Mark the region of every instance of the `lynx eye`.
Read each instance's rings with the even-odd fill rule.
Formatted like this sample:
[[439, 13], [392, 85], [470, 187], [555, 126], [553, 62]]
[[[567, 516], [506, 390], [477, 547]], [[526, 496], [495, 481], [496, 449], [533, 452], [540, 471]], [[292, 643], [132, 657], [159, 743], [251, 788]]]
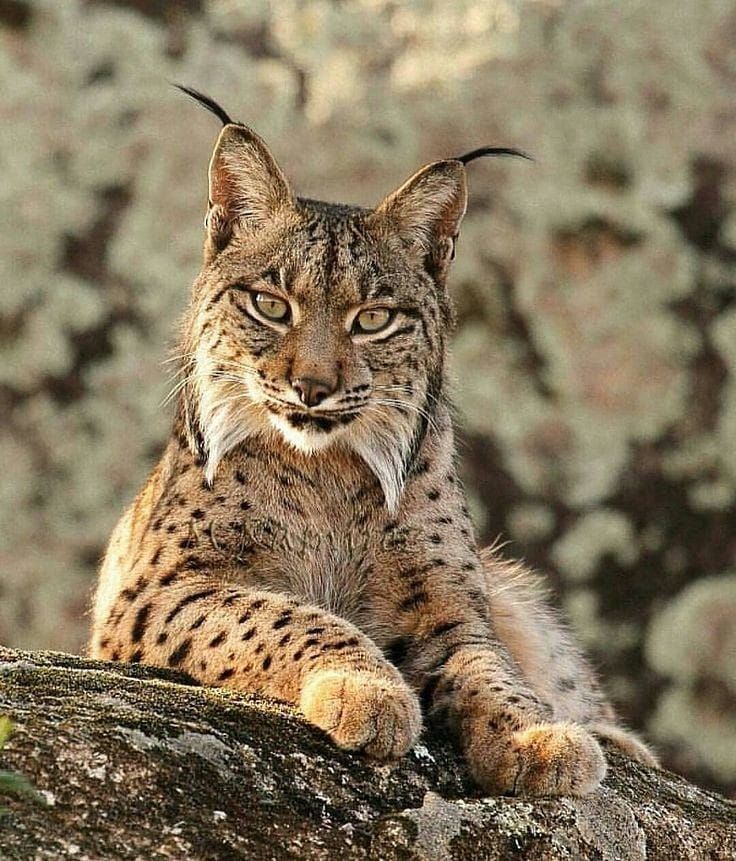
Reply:
[[387, 308], [373, 308], [362, 311], [355, 318], [352, 329], [354, 335], [364, 333], [369, 334], [376, 333], [386, 328], [393, 318], [394, 312]]
[[259, 292], [254, 295], [253, 300], [255, 307], [262, 316], [269, 320], [280, 322], [286, 322], [289, 315], [289, 305], [283, 300], [269, 293]]

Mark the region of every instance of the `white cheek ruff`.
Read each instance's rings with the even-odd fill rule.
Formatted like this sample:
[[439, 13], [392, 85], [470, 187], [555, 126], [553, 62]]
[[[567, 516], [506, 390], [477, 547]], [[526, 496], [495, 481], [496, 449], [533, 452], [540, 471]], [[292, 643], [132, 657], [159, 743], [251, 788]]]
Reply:
[[250, 436], [263, 429], [263, 422], [256, 404], [251, 398], [247, 379], [243, 380], [242, 385], [232, 382], [213, 382], [211, 376], [214, 364], [203, 349], [197, 357], [197, 368], [194, 384], [198, 395], [199, 421], [203, 436], [206, 454], [205, 477], [208, 484], [212, 485], [219, 463], [227, 453]]
[[250, 436], [275, 429], [285, 441], [299, 451], [310, 454], [325, 450], [338, 440], [358, 455], [374, 473], [381, 486], [387, 508], [393, 515], [398, 510], [404, 488], [406, 469], [416, 425], [411, 415], [395, 410], [366, 411], [349, 426], [335, 426], [330, 432], [295, 427], [283, 416], [265, 412], [260, 398], [253, 396], [249, 379], [244, 379], [242, 389], [234, 392], [233, 383], [213, 383], [211, 373], [213, 362], [205, 355], [199, 355], [194, 383], [199, 403], [199, 420], [204, 440], [206, 454], [205, 477], [208, 484], [212, 485], [220, 462], [226, 454]]

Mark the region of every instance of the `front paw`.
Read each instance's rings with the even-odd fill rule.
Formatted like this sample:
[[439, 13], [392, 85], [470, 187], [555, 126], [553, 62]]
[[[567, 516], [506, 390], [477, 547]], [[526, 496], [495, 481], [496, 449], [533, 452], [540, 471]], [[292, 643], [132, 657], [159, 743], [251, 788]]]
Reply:
[[583, 728], [574, 724], [557, 723], [553, 724], [539, 724], [501, 736], [488, 727], [475, 732], [465, 750], [471, 772], [481, 787], [490, 792], [532, 796], [587, 795], [598, 787], [606, 772], [606, 763], [602, 750], [593, 736]]
[[421, 728], [421, 714], [418, 700], [407, 685], [369, 673], [334, 670], [316, 671], [307, 681], [302, 691], [300, 705], [307, 719], [328, 733], [339, 747], [350, 750], [360, 750], [378, 759], [395, 759], [405, 754], [417, 739]]

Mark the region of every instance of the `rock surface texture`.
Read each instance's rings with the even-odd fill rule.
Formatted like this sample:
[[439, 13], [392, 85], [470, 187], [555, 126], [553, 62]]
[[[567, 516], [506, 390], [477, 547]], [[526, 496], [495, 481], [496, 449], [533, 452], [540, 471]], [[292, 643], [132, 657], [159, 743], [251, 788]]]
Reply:
[[46, 805], [28, 798], [2, 799], [7, 812], [0, 820], [0, 857], [5, 861], [36, 859], [229, 859], [471, 859], [475, 861], [502, 859], [600, 859], [606, 861], [729, 859], [736, 857], [736, 806], [669, 773], [658, 773], [612, 755], [610, 773], [601, 791], [586, 799], [530, 800], [498, 797], [479, 798], [457, 758], [431, 734], [398, 765], [378, 767], [336, 748], [288, 707], [222, 690], [197, 687], [184, 676], [139, 667], [95, 662], [61, 654], [21, 652], [0, 648], [0, 713], [11, 716], [17, 731], [2, 756], [2, 767], [23, 772], [41, 792]]

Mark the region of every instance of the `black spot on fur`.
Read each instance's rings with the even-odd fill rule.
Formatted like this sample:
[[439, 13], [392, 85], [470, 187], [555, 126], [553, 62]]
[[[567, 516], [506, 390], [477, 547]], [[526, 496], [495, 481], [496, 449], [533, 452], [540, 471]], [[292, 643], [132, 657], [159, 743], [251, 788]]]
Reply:
[[273, 623], [272, 627], [275, 631], [287, 625], [291, 622], [292, 614], [290, 611], [286, 611]]
[[152, 604], [149, 602], [140, 607], [136, 614], [132, 631], [131, 638], [134, 643], [140, 642], [145, 632]]
[[168, 659], [168, 665], [171, 667], [175, 667], [180, 665], [188, 655], [191, 649], [192, 642], [191, 638], [185, 638], [179, 645], [170, 655]]
[[203, 590], [188, 595], [181, 599], [169, 613], [165, 620], [168, 625], [181, 611], [191, 604], [199, 601], [211, 596], [218, 591], [214, 588], [209, 589]]
[[428, 596], [426, 591], [422, 590], [411, 594], [400, 603], [400, 609], [403, 611], [415, 610], [427, 601]]
[[388, 644], [384, 651], [390, 662], [399, 668], [406, 658], [410, 644], [408, 638], [399, 637]]
[[435, 637], [440, 636], [452, 630], [462, 624], [458, 621], [453, 621], [451, 622], [447, 622], [441, 623], [437, 625], [432, 629], [431, 636]]
[[210, 648], [215, 648], [220, 645], [226, 640], [227, 636], [226, 631], [222, 631], [210, 640], [209, 645]]

